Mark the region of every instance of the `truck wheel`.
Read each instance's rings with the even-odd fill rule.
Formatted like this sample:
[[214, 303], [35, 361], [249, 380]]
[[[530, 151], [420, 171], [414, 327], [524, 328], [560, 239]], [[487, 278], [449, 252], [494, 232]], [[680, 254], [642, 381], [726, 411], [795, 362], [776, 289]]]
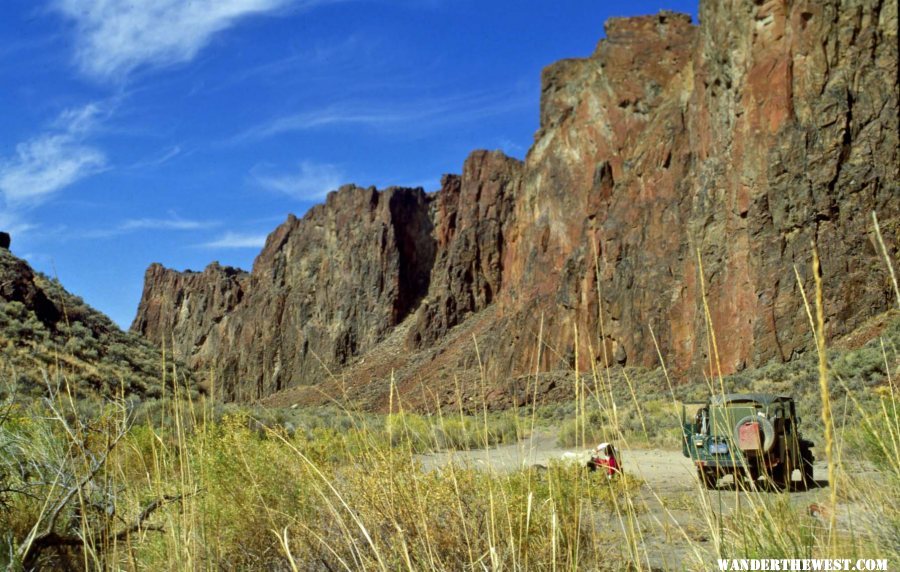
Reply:
[[792, 468], [786, 463], [781, 463], [771, 469], [768, 477], [774, 489], [778, 491], [782, 491], [789, 490], [791, 481]]
[[718, 479], [716, 473], [712, 471], [705, 470], [701, 468], [698, 468], [698, 475], [701, 482], [706, 489], [716, 489]]
[[807, 489], [812, 488], [815, 484], [813, 467], [814, 459], [812, 452], [808, 447], [801, 448], [801, 480], [804, 488]]

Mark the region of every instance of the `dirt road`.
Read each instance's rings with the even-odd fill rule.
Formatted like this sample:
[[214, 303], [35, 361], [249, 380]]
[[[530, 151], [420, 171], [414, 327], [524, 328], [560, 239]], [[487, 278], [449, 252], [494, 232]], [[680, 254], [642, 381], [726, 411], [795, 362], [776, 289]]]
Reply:
[[[536, 432], [533, 436], [518, 443], [494, 448], [420, 455], [419, 459], [426, 469], [439, 467], [451, 462], [504, 472], [536, 465], [546, 465], [553, 459], [571, 459], [586, 463], [587, 451], [558, 447], [554, 432]], [[624, 469], [644, 480], [649, 488], [659, 492], [677, 492], [693, 490], [696, 486], [695, 471], [691, 462], [678, 451], [655, 449], [626, 449], [621, 451], [621, 459]]]
[[[459, 464], [503, 472], [511, 471], [535, 465], [546, 465], [552, 460], [568, 459], [584, 463], [588, 458], [588, 451], [557, 446], [555, 431], [537, 431], [531, 437], [514, 444], [485, 449], [445, 452], [421, 455], [418, 458], [426, 469], [436, 468], [452, 462]], [[690, 459], [683, 456], [681, 451], [657, 449], [620, 449], [621, 463], [627, 472], [641, 478], [651, 490], [661, 493], [691, 492], [697, 489], [696, 471]], [[815, 473], [817, 478], [824, 477], [824, 468], [817, 463]], [[721, 481], [723, 487], [727, 487], [731, 477], [727, 477]]]

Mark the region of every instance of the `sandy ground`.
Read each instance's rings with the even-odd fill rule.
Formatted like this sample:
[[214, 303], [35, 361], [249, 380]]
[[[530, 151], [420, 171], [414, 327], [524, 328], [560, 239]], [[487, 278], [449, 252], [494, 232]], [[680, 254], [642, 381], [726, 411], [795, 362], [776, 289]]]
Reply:
[[[555, 432], [539, 431], [532, 436], [515, 444], [491, 448], [420, 455], [418, 458], [426, 469], [443, 466], [450, 462], [498, 471], [503, 472], [526, 468], [533, 465], [546, 465], [553, 459], [575, 459], [586, 462], [589, 451], [557, 447]], [[622, 449], [620, 453], [622, 465], [626, 471], [641, 478], [650, 489], [660, 493], [687, 492], [697, 490], [696, 471], [690, 459], [683, 456], [680, 450], [646, 449]], [[824, 468], [818, 462], [815, 467], [815, 475], [817, 479], [824, 477]], [[720, 488], [729, 489], [730, 478], [725, 478], [720, 483]]]
[[[721, 480], [716, 491], [704, 491], [700, 488], [693, 463], [678, 450], [644, 449], [622, 449], [620, 453], [623, 469], [645, 481], [637, 499], [641, 509], [638, 517], [647, 558], [643, 565], [653, 570], [669, 570], [698, 569], [698, 557], [711, 564], [710, 519], [720, 512], [724, 517], [741, 505], [745, 508], [755, 501], [745, 493], [736, 493], [730, 477]], [[485, 449], [427, 454], [418, 457], [426, 471], [451, 463], [505, 472], [537, 465], [546, 465], [553, 459], [569, 459], [585, 462], [589, 452], [557, 447], [555, 432], [542, 431], [516, 444]], [[789, 502], [804, 508], [825, 502], [828, 492], [827, 481], [821, 481], [827, 472], [825, 467], [817, 463], [815, 473], [818, 485], [810, 490], [789, 492]], [[597, 514], [596, 526], [613, 537], [624, 532], [621, 521]], [[764, 498], [780, 494], [763, 492]]]

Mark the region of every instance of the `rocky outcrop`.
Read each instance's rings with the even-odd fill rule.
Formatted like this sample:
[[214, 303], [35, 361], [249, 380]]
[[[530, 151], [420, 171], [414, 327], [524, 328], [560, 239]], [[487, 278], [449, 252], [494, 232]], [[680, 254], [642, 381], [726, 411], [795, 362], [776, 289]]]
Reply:
[[48, 296], [32, 269], [25, 261], [18, 258], [5, 249], [0, 249], [0, 303], [16, 302], [22, 305], [27, 312], [31, 312], [38, 321], [46, 327], [55, 328], [62, 316], [62, 311]]
[[[533, 363], [539, 327], [552, 351], [542, 351], [540, 368], [572, 367], [576, 352], [574, 345], [576, 327], [581, 331], [581, 367], [586, 368], [590, 359], [605, 355], [610, 362], [637, 364], [652, 356], [653, 344], [643, 344], [647, 324], [672, 298], [671, 292], [661, 299], [656, 290], [674, 287], [670, 270], [685, 239], [684, 225], [690, 216], [683, 201], [689, 198], [692, 155], [687, 134], [687, 94], [692, 84], [692, 59], [697, 47], [698, 31], [687, 16], [665, 13], [655, 16], [609, 20], [605, 38], [590, 58], [562, 61], [545, 69], [542, 79], [541, 126], [526, 160], [522, 196], [516, 205], [516, 219], [534, 221], [520, 227], [511, 264], [511, 281], [517, 285], [505, 300], [510, 315], [507, 329], [517, 335], [507, 338], [507, 347], [498, 347], [494, 362], [501, 368], [522, 370]], [[606, 319], [601, 348], [599, 315]]]
[[[774, 359], [788, 360], [810, 347], [807, 321], [794, 272], [796, 266], [808, 292], [812, 289], [810, 263], [813, 245], [820, 252], [826, 283], [826, 306], [831, 336], [847, 333], [866, 318], [889, 307], [889, 287], [883, 264], [873, 251], [870, 212], [877, 211], [896, 255], [898, 223], [897, 27], [896, 3], [774, 2], [701, 3], [701, 27], [693, 28], [684, 16], [668, 14], [608, 22], [606, 38], [591, 58], [559, 63], [545, 71], [541, 129], [526, 162], [522, 198], [517, 203], [516, 219], [537, 221], [525, 226], [512, 266], [520, 270], [510, 308], [521, 308], [510, 331], [533, 331], [535, 310], [544, 309], [549, 320], [544, 331], [559, 351], [544, 353], [547, 369], [573, 353], [575, 325], [585, 341], [594, 338], [594, 352], [623, 363], [648, 366], [658, 363], [650, 326], [675, 370], [686, 371], [710, 360], [701, 295], [701, 263], [721, 367], [726, 373]], [[534, 336], [525, 336], [499, 359], [503, 368], [522, 369]]]
[[5, 232], [0, 232], [0, 249], [9, 250], [11, 242], [11, 238], [9, 234]]
[[503, 287], [504, 258], [510, 241], [510, 233], [515, 224], [513, 210], [520, 181], [522, 163], [499, 152], [476, 151], [465, 161], [462, 176], [446, 175], [434, 200], [433, 215], [437, 248], [437, 258], [432, 273], [431, 287], [427, 297], [419, 307], [408, 340], [409, 347], [419, 348], [433, 344], [469, 315], [485, 308], [492, 303]]
[[[179, 273], [151, 266], [139, 313], [131, 328], [158, 342], [174, 336], [177, 349], [200, 371], [214, 371], [226, 398], [255, 399], [295, 384], [315, 383], [382, 339], [414, 309], [427, 291], [436, 249], [427, 195], [420, 189], [391, 188], [384, 191], [348, 186], [329, 194], [325, 204], [314, 207], [301, 219], [292, 216], [269, 236], [249, 275], [213, 267], [200, 274]], [[150, 283], [158, 276], [160, 286]]]
[[[32, 270], [28, 263], [4, 249], [0, 249], [0, 380], [0, 395], [13, 390], [21, 395], [41, 395], [47, 392], [47, 383], [60, 383], [65, 378], [67, 391], [77, 396], [119, 397], [123, 395], [156, 397], [162, 394], [164, 381], [171, 388], [170, 372], [174, 369], [178, 372], [178, 380], [188, 386], [192, 385], [193, 377], [179, 364], [164, 360], [158, 348], [134, 333], [121, 331], [109, 318], [85, 304], [82, 299], [67, 292], [58, 282]], [[163, 363], [168, 364], [163, 374]]]
[[157, 345], [173, 346], [178, 355], [190, 355], [195, 349], [203, 346], [210, 331], [224, 320], [236, 308], [243, 297], [245, 285], [249, 282], [249, 274], [240, 270], [212, 263], [202, 272], [176, 272], [165, 268], [159, 264], [152, 264], [145, 273], [144, 290], [138, 311], [138, 317], [132, 325], [131, 329], [142, 333]]
[[[498, 153], [476, 152], [466, 162], [461, 176], [447, 175], [435, 196], [412, 190], [343, 188], [300, 220], [291, 218], [271, 235], [251, 274], [229, 287], [239, 301], [229, 309], [208, 279], [179, 278], [145, 290], [145, 300], [210, 299], [198, 307], [217, 309], [206, 317], [172, 303], [143, 304], [134, 327], [157, 340], [175, 330], [176, 345], [199, 366], [212, 368], [230, 388], [231, 397], [259, 397], [289, 386], [318, 385], [333, 372], [346, 371], [366, 381], [360, 361], [375, 346], [385, 373], [400, 371], [399, 387], [423, 386], [437, 394], [454, 383], [451, 368], [466, 369], [475, 363], [472, 336], [490, 379], [595, 363], [653, 366], [658, 363], [655, 340], [672, 370], [685, 379], [715, 361], [724, 374], [773, 360], [791, 360], [812, 348], [800, 287], [812, 291], [811, 256], [815, 248], [822, 261], [829, 337], [841, 336], [892, 305], [890, 281], [874, 242], [870, 213], [876, 212], [891, 256], [897, 259], [900, 230], [900, 152], [898, 148], [897, 3], [877, 0], [738, 1], [701, 3], [699, 27], [686, 16], [669, 13], [607, 21], [606, 35], [590, 57], [554, 63], [543, 72], [539, 131], [523, 164]], [[716, 334], [717, 360], [711, 353], [710, 326]]]

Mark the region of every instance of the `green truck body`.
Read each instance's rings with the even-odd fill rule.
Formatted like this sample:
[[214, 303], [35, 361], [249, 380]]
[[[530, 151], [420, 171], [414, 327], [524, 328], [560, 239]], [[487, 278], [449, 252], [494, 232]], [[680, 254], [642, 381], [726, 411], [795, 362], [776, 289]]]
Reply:
[[[727, 394], [713, 397], [704, 403], [682, 404], [683, 454], [693, 460], [701, 480], [708, 488], [716, 488], [719, 478], [731, 474], [736, 479], [748, 479], [754, 482], [761, 477], [777, 488], [789, 488], [794, 470], [799, 470], [801, 484], [808, 487], [812, 482], [812, 468], [814, 460], [811, 442], [802, 438], [794, 401], [791, 397], [768, 394]], [[689, 418], [687, 409], [693, 405], [697, 412]]]

